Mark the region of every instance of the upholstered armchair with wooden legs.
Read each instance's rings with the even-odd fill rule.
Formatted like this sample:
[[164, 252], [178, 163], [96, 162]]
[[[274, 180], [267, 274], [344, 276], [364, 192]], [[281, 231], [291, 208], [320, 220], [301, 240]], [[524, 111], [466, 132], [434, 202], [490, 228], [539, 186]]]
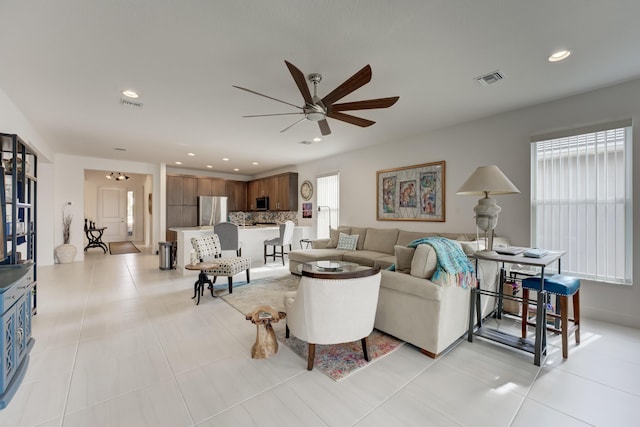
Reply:
[[250, 275], [251, 259], [248, 257], [222, 257], [222, 250], [219, 237], [215, 234], [191, 238], [191, 243], [200, 261], [213, 261], [217, 266], [209, 270], [205, 270], [204, 273], [213, 277], [213, 281], [210, 285], [211, 292], [213, 296], [213, 283], [215, 283], [217, 276], [226, 276], [228, 279], [228, 289], [229, 293], [233, 293], [233, 276], [244, 271], [246, 272], [246, 282], [250, 283]]
[[299, 339], [308, 342], [308, 359], [307, 370], [313, 370], [316, 344], [325, 345], [351, 342], [361, 340], [363, 348], [364, 359], [368, 361], [367, 344], [367, 338], [373, 330], [378, 299], [381, 276], [380, 272], [374, 275], [366, 277], [350, 279], [320, 279], [303, 276], [301, 280], [297, 291], [285, 293], [284, 301], [286, 316], [286, 337], [292, 334]]
[[[264, 262], [267, 263], [267, 257], [273, 256], [273, 262], [278, 257], [282, 258], [282, 264], [285, 265], [284, 256], [285, 256], [284, 247], [288, 246], [291, 252], [293, 233], [295, 224], [292, 220], [279, 225], [279, 236], [275, 238], [264, 241]], [[273, 252], [268, 254], [268, 247], [273, 245]], [[278, 247], [281, 250], [278, 252]]]

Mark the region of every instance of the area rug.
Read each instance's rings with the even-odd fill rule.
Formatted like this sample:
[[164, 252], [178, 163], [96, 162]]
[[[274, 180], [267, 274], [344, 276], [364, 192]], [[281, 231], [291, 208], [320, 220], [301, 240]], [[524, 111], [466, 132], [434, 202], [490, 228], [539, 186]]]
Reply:
[[125, 254], [132, 253], [139, 253], [140, 251], [132, 242], [128, 241], [122, 242], [109, 242], [109, 251], [111, 255]]
[[[364, 360], [360, 339], [354, 342], [334, 345], [316, 345], [316, 351], [314, 367], [336, 381], [341, 380], [390, 353], [404, 344], [401, 340], [374, 329], [372, 333], [368, 338], [368, 346], [369, 362]], [[250, 283], [240, 282], [237, 289], [235, 283], [233, 294], [220, 295], [222, 299], [243, 314], [251, 312], [257, 307], [263, 305], [271, 306], [279, 311], [284, 311], [283, 296], [285, 292], [296, 290], [301, 277], [288, 274], [258, 279], [252, 279]], [[308, 355], [308, 348], [307, 343], [292, 336], [285, 338], [285, 322], [281, 321], [273, 325], [278, 341], [290, 348], [302, 358], [301, 365], [305, 367]], [[221, 287], [219, 291], [224, 292], [225, 287]]]
[[[283, 298], [285, 291], [296, 291], [301, 277], [287, 273], [271, 277], [252, 279], [248, 285], [243, 279], [237, 283], [234, 279], [233, 294], [224, 293], [227, 288], [226, 280], [220, 284], [220, 289], [223, 294], [220, 297], [240, 312], [244, 314], [254, 311], [256, 307], [263, 305], [270, 306], [279, 311], [284, 311], [284, 302]], [[279, 322], [273, 325], [275, 329], [284, 328], [284, 322]], [[218, 282], [214, 288], [218, 293]]]
[[[375, 329], [367, 338], [368, 344], [369, 363], [364, 358], [360, 340], [348, 343], [329, 345], [316, 345], [314, 367], [336, 381], [341, 380], [399, 348], [404, 342]], [[305, 368], [308, 355], [308, 343], [291, 336], [286, 339], [284, 330], [277, 330], [276, 335], [279, 341], [285, 344], [303, 359]]]

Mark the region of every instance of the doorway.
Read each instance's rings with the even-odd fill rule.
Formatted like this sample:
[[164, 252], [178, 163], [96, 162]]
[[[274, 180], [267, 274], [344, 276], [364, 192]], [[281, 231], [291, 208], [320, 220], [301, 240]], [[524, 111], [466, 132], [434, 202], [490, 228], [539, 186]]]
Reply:
[[103, 241], [108, 242], [125, 241], [130, 239], [128, 232], [127, 197], [127, 190], [122, 188], [110, 188], [100, 187], [98, 191], [98, 196], [97, 223], [103, 227], [107, 227], [103, 235]]
[[[87, 221], [93, 222], [99, 227], [107, 227], [102, 237], [103, 242], [131, 241], [137, 244], [148, 245], [152, 238], [152, 218], [151, 209], [147, 209], [151, 203], [150, 196], [153, 180], [151, 175], [126, 172], [125, 176], [130, 179], [118, 180], [108, 179], [112, 171], [90, 170], [86, 169], [84, 173], [85, 182], [84, 197], [84, 216]], [[146, 202], [149, 195], [149, 203]]]

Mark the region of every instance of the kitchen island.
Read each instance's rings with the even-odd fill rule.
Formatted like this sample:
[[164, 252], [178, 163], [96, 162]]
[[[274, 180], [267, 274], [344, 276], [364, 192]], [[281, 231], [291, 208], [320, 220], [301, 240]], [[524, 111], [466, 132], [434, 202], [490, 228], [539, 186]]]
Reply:
[[[242, 256], [251, 258], [253, 268], [264, 265], [264, 248], [263, 244], [264, 240], [270, 239], [279, 236], [279, 226], [274, 224], [272, 225], [252, 225], [240, 226], [239, 231], [239, 239], [242, 243]], [[173, 227], [169, 230], [177, 232], [177, 252], [176, 269], [185, 273], [185, 265], [190, 264], [190, 254], [192, 247], [190, 242], [191, 238], [213, 233], [213, 226], [201, 226], [199, 227]], [[311, 238], [311, 226], [295, 226], [292, 241], [292, 249], [299, 249], [299, 240]], [[229, 251], [225, 251], [222, 256], [234, 256], [235, 252]], [[278, 258], [277, 262], [281, 262]]]

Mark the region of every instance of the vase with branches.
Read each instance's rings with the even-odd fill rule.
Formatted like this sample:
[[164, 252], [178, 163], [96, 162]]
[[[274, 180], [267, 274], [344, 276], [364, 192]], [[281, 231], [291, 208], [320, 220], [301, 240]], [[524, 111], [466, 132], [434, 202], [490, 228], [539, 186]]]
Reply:
[[65, 244], [69, 244], [70, 242], [70, 233], [73, 216], [71, 214], [65, 213], [63, 215], [63, 243]]
[[77, 252], [77, 248], [70, 243], [70, 237], [72, 221], [73, 217], [69, 212], [63, 211], [62, 223], [63, 227], [62, 231], [63, 233], [63, 244], [55, 248], [55, 254], [57, 259], [59, 263], [69, 263], [73, 261], [75, 257]]

